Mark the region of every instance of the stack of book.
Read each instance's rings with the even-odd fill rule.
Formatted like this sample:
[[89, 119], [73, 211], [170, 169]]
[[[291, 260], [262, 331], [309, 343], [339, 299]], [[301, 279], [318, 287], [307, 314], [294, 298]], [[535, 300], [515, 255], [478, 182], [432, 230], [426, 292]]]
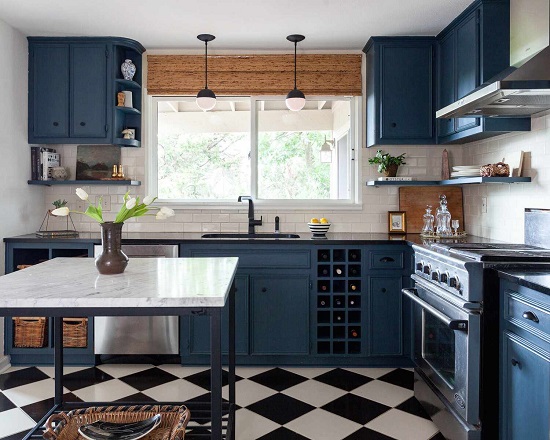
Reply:
[[31, 149], [31, 180], [51, 180], [51, 168], [60, 166], [60, 155], [55, 149], [37, 146], [33, 146]]

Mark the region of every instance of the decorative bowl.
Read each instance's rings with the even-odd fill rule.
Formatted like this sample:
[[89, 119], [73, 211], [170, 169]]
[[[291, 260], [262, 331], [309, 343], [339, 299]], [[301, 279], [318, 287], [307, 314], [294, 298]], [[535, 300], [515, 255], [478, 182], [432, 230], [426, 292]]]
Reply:
[[328, 232], [329, 229], [331, 224], [329, 223], [307, 223], [310, 230], [314, 236], [325, 236], [326, 232]]

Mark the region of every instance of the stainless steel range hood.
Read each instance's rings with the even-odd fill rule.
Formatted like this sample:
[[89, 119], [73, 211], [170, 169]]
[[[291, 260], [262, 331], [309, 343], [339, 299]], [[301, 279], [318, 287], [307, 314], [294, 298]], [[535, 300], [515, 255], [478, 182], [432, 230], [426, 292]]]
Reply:
[[510, 0], [510, 67], [486, 84], [479, 87], [470, 94], [436, 112], [436, 118], [475, 117], [525, 117], [550, 110], [550, 11], [549, 0]]

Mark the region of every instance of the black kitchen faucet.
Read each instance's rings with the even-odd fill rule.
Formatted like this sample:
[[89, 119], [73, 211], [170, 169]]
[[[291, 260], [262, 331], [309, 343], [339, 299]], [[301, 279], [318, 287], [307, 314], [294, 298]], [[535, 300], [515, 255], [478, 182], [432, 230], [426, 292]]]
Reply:
[[253, 201], [251, 196], [239, 196], [238, 198], [238, 202], [240, 202], [244, 200], [248, 200], [249, 205], [248, 214], [248, 233], [250, 234], [254, 234], [255, 232], [255, 227], [256, 225], [261, 226], [263, 223], [263, 217], [261, 216], [259, 220], [255, 220], [254, 217], [254, 206]]

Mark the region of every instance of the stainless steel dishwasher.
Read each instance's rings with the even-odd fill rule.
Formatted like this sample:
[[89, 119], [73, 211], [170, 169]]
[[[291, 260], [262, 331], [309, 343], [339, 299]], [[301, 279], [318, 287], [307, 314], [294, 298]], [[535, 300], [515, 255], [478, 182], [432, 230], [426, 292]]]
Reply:
[[[96, 355], [117, 355], [140, 354], [146, 355], [155, 354], [179, 354], [179, 321], [177, 316], [157, 316], [153, 317], [143, 316], [119, 316], [115, 317], [94, 317], [94, 349]], [[122, 244], [122, 250], [129, 258], [162, 257], [178, 257], [178, 245], [126, 245]], [[95, 258], [102, 253], [102, 246], [96, 245], [93, 250]]]

